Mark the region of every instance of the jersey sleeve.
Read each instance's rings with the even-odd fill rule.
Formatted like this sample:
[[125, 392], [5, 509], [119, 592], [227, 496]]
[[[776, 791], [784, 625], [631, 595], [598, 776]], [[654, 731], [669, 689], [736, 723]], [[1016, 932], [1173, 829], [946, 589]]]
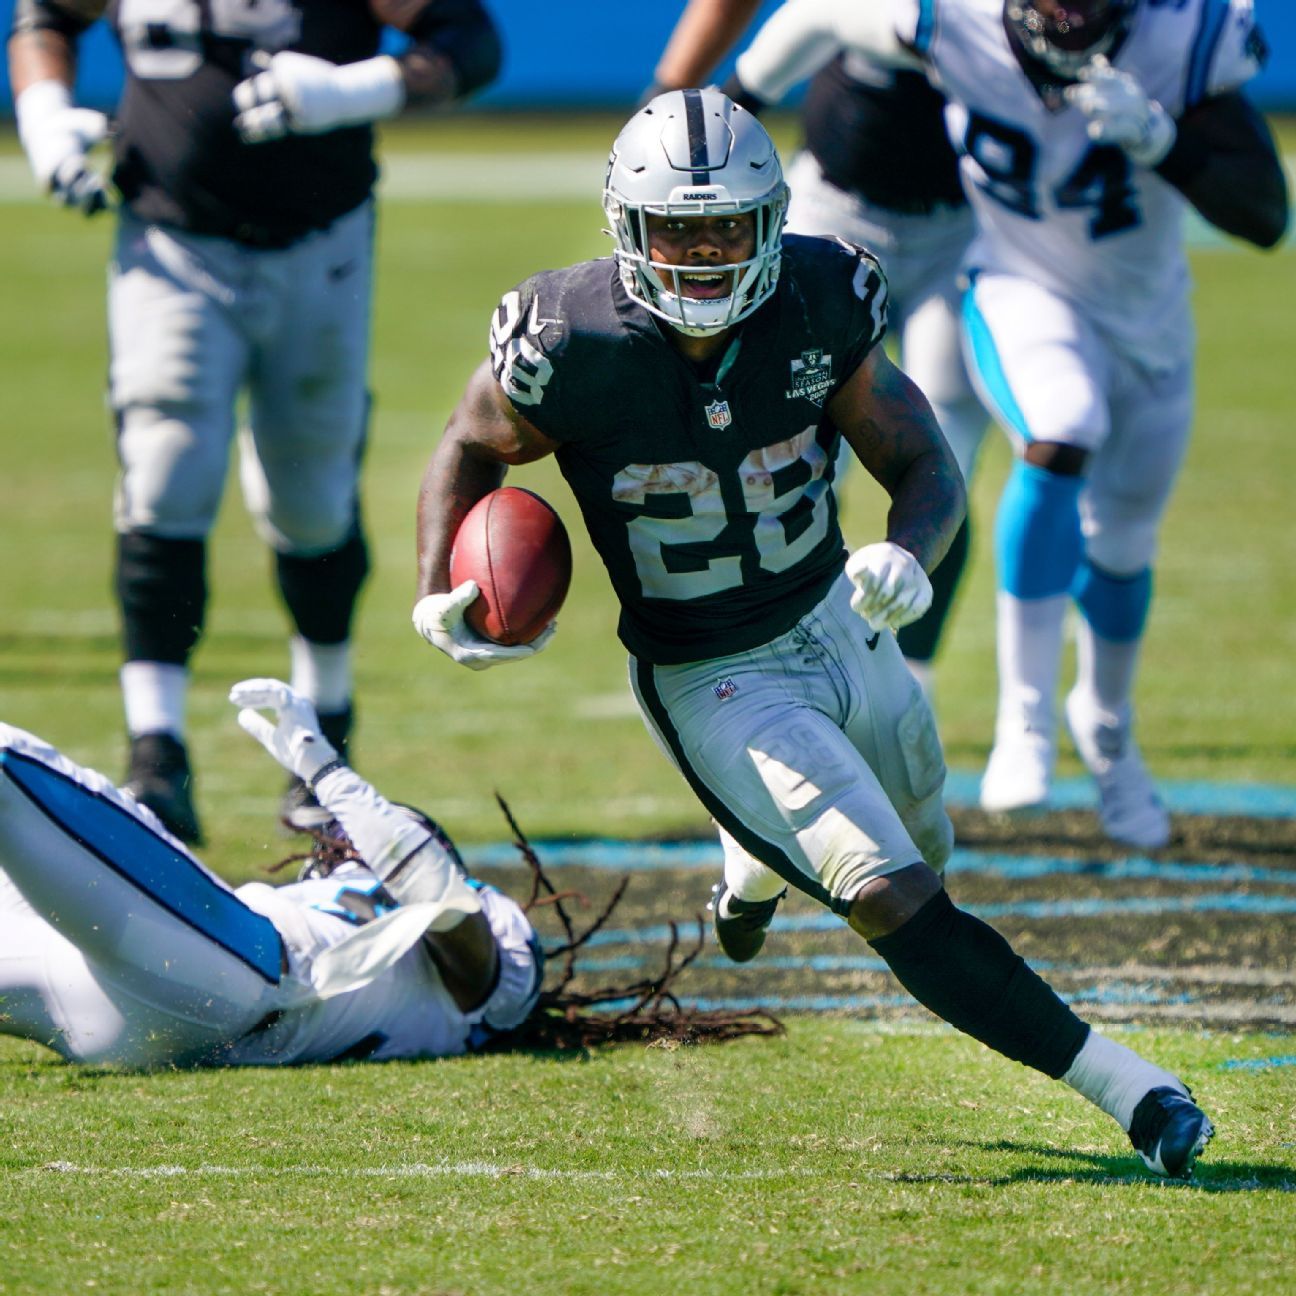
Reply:
[[847, 316], [847, 335], [844, 350], [845, 363], [841, 371], [843, 384], [884, 338], [887, 328], [888, 287], [884, 272], [876, 258], [862, 247], [839, 238], [835, 240], [847, 260], [842, 269], [842, 274], [849, 277], [850, 292]]
[[1203, 0], [1199, 23], [1190, 52], [1184, 105], [1191, 108], [1205, 99], [1239, 89], [1258, 74], [1267, 61], [1268, 48], [1255, 18], [1253, 0]]
[[570, 330], [560, 316], [558, 294], [544, 276], [534, 276], [503, 296], [492, 318], [490, 330], [490, 358], [494, 377], [518, 413], [550, 439], [560, 442], [573, 440], [580, 426], [577, 366], [569, 355]]

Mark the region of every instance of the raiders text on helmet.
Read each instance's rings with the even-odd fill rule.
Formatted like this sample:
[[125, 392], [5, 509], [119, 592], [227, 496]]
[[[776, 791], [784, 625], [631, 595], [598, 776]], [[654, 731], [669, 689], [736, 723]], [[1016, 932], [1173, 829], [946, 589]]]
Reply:
[[1129, 29], [1140, 0], [1005, 0], [1005, 14], [1028, 53], [1060, 77], [1073, 81], [1082, 68], [1096, 55], [1110, 55]]
[[[770, 297], [777, 285], [787, 193], [774, 143], [758, 120], [718, 91], [692, 89], [661, 94], [629, 120], [616, 140], [609, 161], [603, 201], [616, 243], [615, 255], [626, 291], [654, 314], [687, 335], [700, 336], [716, 333], [747, 317]], [[755, 212], [755, 252], [750, 260], [707, 268], [733, 274], [732, 292], [724, 298], [700, 300], [684, 296], [679, 277], [684, 268], [650, 261], [647, 216], [697, 217]]]

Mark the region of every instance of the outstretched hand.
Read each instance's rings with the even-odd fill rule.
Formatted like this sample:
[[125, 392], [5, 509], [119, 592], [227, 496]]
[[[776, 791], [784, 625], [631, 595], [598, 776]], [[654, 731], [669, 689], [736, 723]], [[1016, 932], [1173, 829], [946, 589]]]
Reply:
[[[314, 705], [284, 682], [269, 678], [253, 678], [236, 684], [230, 689], [229, 700], [239, 708], [238, 722], [242, 728], [263, 745], [281, 766], [309, 784], [325, 766], [339, 760], [339, 754], [322, 734]], [[273, 713], [273, 721], [262, 714], [263, 710]]]
[[1098, 55], [1080, 72], [1078, 83], [1068, 87], [1064, 93], [1067, 102], [1078, 109], [1087, 119], [1087, 134], [1096, 143], [1113, 145], [1122, 149], [1131, 160], [1143, 166], [1153, 167], [1162, 161], [1175, 141], [1177, 128], [1165, 109], [1148, 95], [1132, 76], [1115, 68], [1104, 56]]

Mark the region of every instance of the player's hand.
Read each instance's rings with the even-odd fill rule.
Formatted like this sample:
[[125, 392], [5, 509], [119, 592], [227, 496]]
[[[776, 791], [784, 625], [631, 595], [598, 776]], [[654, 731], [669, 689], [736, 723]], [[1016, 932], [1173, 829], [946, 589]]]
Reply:
[[1080, 81], [1065, 90], [1065, 99], [1086, 117], [1088, 136], [1097, 143], [1114, 145], [1122, 149], [1131, 160], [1142, 166], [1154, 167], [1166, 156], [1178, 135], [1175, 123], [1161, 105], [1150, 98], [1132, 76], [1113, 67], [1104, 56], [1098, 55], [1079, 73]]
[[282, 51], [262, 60], [264, 69], [234, 87], [235, 127], [244, 143], [257, 143], [279, 139], [289, 134], [321, 134], [343, 126], [369, 122], [395, 114], [404, 102], [403, 74], [396, 60], [385, 55], [351, 64], [338, 65], [316, 57], [291, 51]]
[[[325, 766], [339, 760], [338, 753], [322, 734], [314, 705], [280, 680], [266, 678], [254, 678], [235, 684], [229, 694], [230, 701], [241, 709], [237, 717], [240, 726], [263, 745], [281, 766], [309, 784]], [[275, 716], [273, 722], [261, 713], [261, 709], [269, 711]]]
[[94, 215], [108, 206], [109, 201], [104, 178], [89, 162], [88, 152], [107, 137], [110, 122], [104, 113], [73, 107], [68, 89], [60, 82], [48, 80], [35, 83], [19, 95], [15, 105], [21, 141], [33, 172], [43, 191], [59, 204], [79, 210], [86, 216]]
[[412, 619], [415, 628], [423, 638], [460, 664], [476, 671], [533, 656], [547, 646], [556, 631], [556, 622], [551, 624], [534, 640], [527, 644], [511, 646], [500, 645], [475, 633], [464, 619], [467, 607], [479, 596], [480, 591], [476, 581], [467, 580], [449, 592], [426, 595], [414, 606]]
[[897, 630], [921, 617], [931, 605], [933, 594], [931, 583], [919, 562], [910, 552], [893, 543], [884, 541], [859, 548], [848, 557], [845, 570], [855, 587], [850, 599], [853, 610], [877, 629]]

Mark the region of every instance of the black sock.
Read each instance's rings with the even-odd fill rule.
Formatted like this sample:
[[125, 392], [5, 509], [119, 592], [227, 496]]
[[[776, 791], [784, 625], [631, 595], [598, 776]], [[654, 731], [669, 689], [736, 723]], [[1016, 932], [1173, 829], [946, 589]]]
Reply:
[[1090, 1029], [1024, 961], [992, 927], [956, 907], [943, 889], [896, 931], [869, 942], [909, 992], [936, 1015], [1000, 1053], [1058, 1079], [1070, 1068]]
[[342, 643], [350, 637], [351, 622], [358, 597], [369, 570], [368, 552], [364, 537], [358, 526], [340, 547], [327, 553], [306, 557], [277, 553], [275, 557], [277, 579], [282, 596], [296, 628], [303, 638], [313, 643], [328, 645]]
[[201, 633], [207, 598], [205, 571], [206, 544], [203, 540], [167, 538], [140, 532], [124, 532], [117, 537], [115, 588], [122, 613], [124, 660], [185, 664]]

